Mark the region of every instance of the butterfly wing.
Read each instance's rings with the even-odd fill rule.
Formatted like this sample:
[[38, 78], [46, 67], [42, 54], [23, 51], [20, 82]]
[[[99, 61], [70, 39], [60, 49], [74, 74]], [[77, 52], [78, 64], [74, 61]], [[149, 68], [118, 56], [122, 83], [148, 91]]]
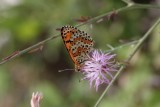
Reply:
[[89, 35], [83, 31], [81, 31], [76, 28], [72, 26], [65, 26], [61, 28], [61, 35], [64, 42], [65, 46], [66, 47], [69, 54], [73, 61], [77, 67], [77, 68], [87, 59], [87, 55], [93, 50], [93, 41], [90, 35]]

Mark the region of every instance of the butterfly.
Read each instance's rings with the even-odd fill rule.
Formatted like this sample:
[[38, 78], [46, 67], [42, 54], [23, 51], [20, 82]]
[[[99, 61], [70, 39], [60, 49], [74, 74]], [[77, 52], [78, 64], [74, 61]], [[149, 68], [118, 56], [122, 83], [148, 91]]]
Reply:
[[69, 54], [75, 65], [75, 70], [80, 71], [80, 69], [84, 62], [85, 61], [88, 59], [88, 55], [90, 54], [93, 49], [94, 42], [93, 41], [92, 37], [83, 31], [80, 30], [75, 27], [68, 25], [67, 26], [63, 26], [61, 29], [61, 36], [65, 45], [66, 48]]

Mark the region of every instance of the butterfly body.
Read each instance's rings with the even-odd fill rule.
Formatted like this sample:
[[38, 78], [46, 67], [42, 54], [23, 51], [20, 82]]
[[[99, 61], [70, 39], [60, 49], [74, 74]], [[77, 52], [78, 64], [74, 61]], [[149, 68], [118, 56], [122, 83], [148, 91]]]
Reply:
[[83, 31], [80, 30], [75, 27], [71, 26], [63, 26], [61, 29], [61, 35], [66, 48], [69, 54], [75, 65], [76, 69], [79, 69], [83, 63], [84, 61], [88, 59], [88, 55], [93, 49], [93, 40], [90, 35], [89, 35]]

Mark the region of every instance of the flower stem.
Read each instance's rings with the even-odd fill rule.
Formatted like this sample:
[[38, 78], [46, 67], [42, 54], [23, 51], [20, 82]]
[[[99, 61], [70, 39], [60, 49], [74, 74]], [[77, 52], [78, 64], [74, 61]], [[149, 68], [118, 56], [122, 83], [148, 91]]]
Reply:
[[104, 97], [106, 93], [109, 89], [115, 80], [124, 68], [126, 66], [122, 65], [121, 66], [120, 68], [114, 77], [108, 85], [104, 91], [99, 98], [94, 106], [94, 107], [98, 107], [98, 106]]
[[[132, 51], [126, 61], [129, 62], [140, 47], [142, 44], [146, 39], [152, 31], [160, 22], [160, 17], [152, 26], [144, 35], [142, 38], [140, 38], [133, 51], [133, 53]], [[99, 98], [94, 106], [94, 107], [98, 107], [98, 106], [104, 97], [106, 93], [109, 89], [115, 80], [119, 75], [123, 69], [124, 69], [126, 65], [121, 65], [119, 70], [118, 70], [116, 74], [109, 84]]]
[[[151, 5], [139, 4], [135, 4], [133, 3], [132, 5], [128, 5], [124, 7], [120, 8], [119, 9], [108, 12], [106, 12], [106, 13], [90, 19], [90, 20], [87, 21], [77, 25], [75, 26], [78, 27], [83, 26], [83, 25], [92, 23], [105, 17], [106, 16], [111, 14], [115, 12], [117, 13], [128, 10], [133, 9], [142, 9], [155, 8], [160, 9], [160, 6], [158, 5]], [[41, 45], [42, 45], [47, 42], [60, 36], [59, 32], [58, 34], [55, 34], [55, 35], [48, 38], [42, 41], [37, 43], [37, 44], [31, 46], [23, 50], [19, 51], [18, 52], [18, 53], [13, 55], [8, 58], [5, 58], [7, 59], [1, 61], [0, 64], [0, 65], [5, 63], [11, 60], [12, 59], [13, 59], [25, 53], [29, 52], [29, 51], [34, 49]]]

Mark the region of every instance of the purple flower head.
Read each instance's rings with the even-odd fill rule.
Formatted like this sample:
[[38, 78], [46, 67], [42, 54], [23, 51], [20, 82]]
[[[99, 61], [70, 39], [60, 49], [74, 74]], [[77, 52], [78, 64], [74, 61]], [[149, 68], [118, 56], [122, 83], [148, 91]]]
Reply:
[[83, 79], [89, 80], [90, 84], [90, 87], [92, 87], [93, 83], [95, 88], [96, 88], [96, 92], [98, 90], [98, 86], [104, 83], [109, 83], [111, 78], [113, 78], [112, 74], [111, 73], [111, 72], [116, 71], [117, 71], [118, 66], [115, 61], [115, 56], [117, 55], [108, 53], [103, 53], [102, 51], [94, 50], [89, 56], [88, 60], [84, 62], [84, 64], [81, 69], [82, 73], [83, 71], [84, 77]]

